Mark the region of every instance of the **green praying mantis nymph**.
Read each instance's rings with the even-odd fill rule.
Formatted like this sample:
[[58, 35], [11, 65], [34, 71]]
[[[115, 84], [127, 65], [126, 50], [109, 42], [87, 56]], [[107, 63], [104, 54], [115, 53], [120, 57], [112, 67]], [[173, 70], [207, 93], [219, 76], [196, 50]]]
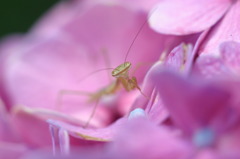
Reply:
[[[56, 106], [59, 108], [61, 105], [61, 100], [64, 94], [65, 95], [69, 94], [78, 95], [83, 95], [88, 96], [88, 102], [95, 102], [95, 105], [88, 119], [84, 125], [85, 128], [89, 126], [90, 122], [94, 115], [98, 104], [102, 97], [105, 96], [115, 94], [120, 88], [124, 88], [127, 92], [131, 91], [135, 89], [139, 90], [142, 95], [146, 98], [148, 98], [141, 90], [138, 84], [137, 79], [137, 78], [133, 76], [132, 77], [128, 74], [131, 68], [131, 63], [126, 61], [129, 53], [136, 39], [147, 22], [147, 18], [140, 28], [134, 38], [126, 54], [124, 62], [115, 68], [113, 70], [111, 74], [116, 80], [115, 80], [111, 83], [105, 87], [96, 92], [92, 93], [87, 92], [83, 91], [65, 90], [61, 90], [57, 98], [57, 102]], [[109, 68], [107, 69], [111, 69], [113, 68]]]
[[131, 78], [129, 75], [129, 71], [131, 67], [131, 63], [129, 62], [124, 62], [124, 63], [116, 67], [112, 72], [112, 77], [114, 77], [117, 79], [105, 87], [96, 92], [92, 93], [88, 93], [83, 91], [63, 90], [59, 93], [57, 101], [57, 107], [61, 106], [61, 99], [63, 95], [69, 94], [80, 95], [84, 95], [88, 96], [88, 101], [89, 103], [94, 102], [96, 102], [92, 112], [91, 113], [88, 120], [87, 121], [84, 126], [86, 128], [89, 124], [95, 113], [98, 103], [101, 99], [103, 96], [115, 94], [116, 92], [122, 88], [129, 92], [135, 89], [138, 89], [143, 96], [147, 98], [141, 90], [138, 84], [136, 77], [132, 76]]

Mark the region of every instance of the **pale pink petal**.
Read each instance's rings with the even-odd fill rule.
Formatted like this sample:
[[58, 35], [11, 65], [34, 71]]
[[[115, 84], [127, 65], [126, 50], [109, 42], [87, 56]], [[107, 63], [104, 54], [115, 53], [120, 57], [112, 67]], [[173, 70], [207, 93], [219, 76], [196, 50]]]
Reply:
[[224, 14], [230, 6], [232, 2], [231, 0], [201, 0], [203, 1], [195, 0], [162, 0], [155, 7], [152, 11], [153, 12], [150, 18], [150, 24], [153, 29], [158, 32], [166, 34], [182, 35], [194, 33], [203, 31], [214, 25]]
[[[19, 138], [23, 141], [31, 145], [36, 146], [50, 146], [51, 144], [51, 135], [49, 132], [49, 126], [47, 122], [45, 122], [49, 119], [57, 120], [66, 122], [67, 123], [80, 127], [85, 124], [85, 122], [64, 114], [46, 109], [40, 109], [25, 107], [16, 107], [12, 110], [11, 119], [11, 123], [14, 129], [13, 129], [16, 134], [18, 134]], [[91, 124], [88, 126], [91, 127]]]
[[65, 129], [71, 135], [75, 137], [83, 140], [92, 141], [98, 141], [102, 142], [111, 141], [117, 132], [122, 126], [126, 121], [126, 119], [124, 118], [120, 118], [120, 119], [111, 125], [105, 128], [92, 129], [90, 128], [88, 129], [73, 125], [74, 124], [68, 124], [68, 123], [55, 120], [48, 120], [48, 123], [51, 125], [57, 127], [55, 128]]
[[212, 29], [208, 36], [209, 37], [205, 39], [205, 43], [203, 43], [199, 51], [199, 54], [209, 54], [220, 57], [219, 46], [220, 44], [226, 41], [233, 41], [240, 42], [240, 20], [239, 22], [240, 16], [240, 1], [236, 0], [238, 1], [234, 1], [234, 3], [227, 13], [219, 23], [215, 26]]

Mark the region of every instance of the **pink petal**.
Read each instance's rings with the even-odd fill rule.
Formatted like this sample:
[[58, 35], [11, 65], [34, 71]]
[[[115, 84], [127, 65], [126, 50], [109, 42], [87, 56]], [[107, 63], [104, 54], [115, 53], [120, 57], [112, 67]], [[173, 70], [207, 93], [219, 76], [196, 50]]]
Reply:
[[230, 69], [231, 71], [237, 75], [240, 75], [240, 43], [234, 42], [225, 42], [220, 45], [220, 52], [223, 60], [226, 67]]
[[25, 107], [15, 107], [12, 111], [12, 119], [11, 124], [13, 125], [14, 131], [14, 132], [20, 136], [21, 140], [25, 141], [24, 142], [34, 146], [50, 146], [51, 144], [51, 137], [49, 131], [49, 126], [46, 120], [50, 119], [62, 121], [75, 125], [79, 127], [85, 123], [82, 122], [77, 119], [62, 113], [56, 112], [46, 109], [40, 109]]
[[[130, 0], [132, 1], [126, 0], [116, 0], [118, 3], [123, 4], [134, 9], [145, 10], [143, 11], [149, 12], [156, 3], [158, 3], [159, 0], [150, 0], [152, 1], [146, 0]], [[108, 0], [106, 1], [111, 1], [111, 2], [114, 0]]]
[[240, 144], [239, 136], [240, 132], [239, 125], [238, 127], [232, 130], [231, 132], [224, 135], [222, 137], [218, 142], [218, 147], [220, 151], [222, 151], [225, 156], [239, 156], [234, 158], [239, 158], [240, 156], [239, 150]]
[[190, 146], [174, 134], [174, 132], [167, 129], [158, 127], [149, 121], [144, 118], [138, 118], [127, 123], [118, 134], [113, 142], [108, 145], [109, 151], [111, 158], [127, 159], [134, 158], [145, 159], [150, 158], [148, 159], [166, 158], [168, 159], [183, 158], [188, 156], [192, 150]]
[[152, 11], [153, 13], [150, 18], [150, 24], [153, 29], [158, 32], [166, 34], [180, 35], [184, 35], [203, 31], [214, 25], [224, 14], [230, 6], [232, 2], [231, 0], [210, 0], [206, 1], [206, 0], [201, 1], [195, 0], [164, 0], [159, 2], [159, 3]]
[[220, 156], [220, 152], [219, 154], [216, 150], [212, 149], [202, 149], [204, 150], [200, 150], [196, 156], [196, 159], [225, 159], [221, 157]]
[[51, 140], [48, 129], [48, 125], [45, 121], [41, 119], [22, 109], [18, 109], [13, 115], [13, 119], [12, 120], [15, 130], [19, 135], [24, 142], [32, 146], [38, 147], [39, 146], [43, 147], [46, 146], [50, 146], [51, 144]]
[[60, 148], [62, 155], [69, 155], [70, 151], [70, 141], [69, 136], [67, 131], [63, 129], [60, 129], [59, 132], [59, 140]]
[[[19, 49], [19, 43], [20, 43], [22, 39], [21, 35], [13, 35], [8, 37], [3, 40], [1, 40], [0, 49], [1, 54], [0, 55], [0, 72], [3, 76], [4, 73], [5, 65], [5, 60], [10, 56], [11, 52], [15, 51]], [[6, 93], [6, 85], [2, 84], [4, 83], [4, 77], [2, 76], [0, 76], [0, 95], [6, 105], [6, 106], [8, 110], [11, 102], [10, 96], [9, 98], [7, 91]]]
[[195, 73], [199, 73], [205, 77], [210, 78], [214, 78], [218, 77], [219, 78], [234, 77], [238, 77], [240, 74], [239, 75], [240, 69], [240, 51], [239, 53], [240, 47], [240, 43], [232, 41], [226, 41], [228, 42], [223, 42], [219, 47], [220, 56], [216, 58], [213, 54], [202, 55], [198, 58], [194, 69]]
[[7, 111], [5, 106], [1, 100], [0, 98], [0, 141], [9, 142], [15, 142], [19, 141], [19, 137], [17, 133], [16, 134], [11, 123], [11, 119]]
[[[196, 130], [210, 126], [214, 129], [219, 129], [223, 128], [219, 125], [223, 120], [226, 120], [226, 116], [223, 115], [223, 112], [228, 112], [229, 107], [227, 107], [230, 103], [230, 93], [226, 90], [213, 85], [213, 84], [204, 83], [201, 81], [188, 80], [169, 72], [160, 72], [155, 74], [153, 81], [156, 85], [159, 92], [162, 98], [164, 104], [168, 110], [171, 117], [178, 126], [188, 134], [192, 134]], [[212, 124], [217, 118], [218, 124]]]
[[[141, 90], [147, 97], [151, 97], [154, 89], [154, 85], [150, 82], [152, 78], [152, 72], [156, 71], [160, 68], [161, 68], [163, 63], [164, 62], [160, 61], [158, 62], [151, 67], [151, 69], [150, 69], [145, 77], [142, 87], [142, 90]], [[137, 108], [140, 108], [147, 109], [148, 103], [149, 103], [149, 99], [143, 96], [144, 95], [139, 95], [136, 99], [132, 105], [131, 111], [132, 110], [133, 110]], [[150, 106], [152, 106], [151, 104]]]
[[[150, 120], [154, 123], [157, 124], [161, 124], [168, 119], [169, 115], [168, 111], [164, 106], [161, 100], [162, 99], [158, 99], [158, 101], [157, 101], [150, 107], [150, 103], [148, 107], [147, 106], [147, 111], [148, 115], [147, 115]], [[148, 110], [149, 108], [151, 109], [149, 110]]]
[[209, 78], [213, 78], [227, 76], [227, 77], [231, 75], [231, 70], [225, 66], [225, 65], [222, 59], [217, 57], [209, 56], [203, 56], [198, 58], [196, 63], [195, 64], [193, 71], [195, 74], [199, 74], [203, 76], [204, 77]]
[[[79, 74], [76, 72], [81, 71], [81, 63], [76, 59], [81, 59], [81, 56], [85, 56], [77, 53], [77, 48], [71, 44], [67, 44], [61, 40], [42, 42], [37, 42], [37, 44], [33, 44], [35, 48], [29, 50], [25, 48], [27, 42], [31, 42], [27, 40], [22, 43], [22, 50], [27, 50], [26, 52], [22, 52], [22, 57], [19, 57], [19, 54], [13, 54], [5, 58], [10, 58], [6, 61], [3, 61], [8, 63], [3, 67], [5, 68], [4, 72], [5, 76], [3, 77], [7, 91], [11, 96], [11, 104], [22, 104], [27, 105], [33, 107], [39, 107], [51, 109], [59, 109], [56, 104], [57, 102], [57, 96], [60, 90], [66, 88], [73, 89], [80, 86], [75, 80], [80, 78], [73, 76]], [[92, 105], [81, 110], [81, 112], [74, 110], [80, 108], [79, 105], [73, 105], [72, 109], [68, 109], [68, 113], [74, 116], [82, 117], [82, 120], [86, 120], [90, 115], [92, 111], [92, 107], [96, 104], [94, 102]], [[109, 115], [109, 110], [105, 108], [97, 107], [100, 108], [97, 112], [95, 117], [99, 119], [100, 116], [102, 122], [100, 124], [107, 124], [111, 117]], [[77, 101], [87, 99], [84, 97], [78, 96], [74, 96], [72, 98], [68, 96], [62, 100], [63, 105], [61, 110], [66, 112], [66, 106], [69, 99]], [[12, 64], [11, 58], [14, 58], [18, 62], [18, 66]], [[106, 75], [106, 78], [102, 78], [103, 82], [108, 80]], [[60, 50], [56, 51], [57, 47], [54, 47], [58, 45]], [[71, 70], [72, 74], [70, 76], [68, 71]], [[50, 81], [59, 81], [54, 84]], [[62, 71], [57, 72], [56, 69], [60, 69]], [[68, 51], [72, 52], [70, 57]], [[85, 116], [78, 114], [80, 113], [85, 114]], [[97, 126], [99, 123], [94, 122]], [[57, 79], [61, 76], [61, 80]], [[64, 73], [67, 76], [63, 76]], [[36, 53], [30, 52], [32, 51]], [[31, 94], [35, 94], [34, 96]]]
[[122, 118], [120, 119], [111, 125], [105, 128], [91, 129], [87, 129], [64, 122], [59, 121], [55, 120], [48, 120], [48, 123], [51, 125], [57, 127], [55, 128], [65, 129], [71, 135], [75, 137], [83, 140], [94, 141], [104, 141], [102, 142], [110, 141], [112, 140], [116, 133], [122, 126], [126, 121], [126, 119], [124, 118]]
[[211, 54], [219, 57], [219, 48], [220, 44], [226, 41], [233, 41], [240, 42], [240, 21], [239, 23], [240, 15], [240, 1], [234, 1], [234, 3], [227, 13], [223, 18], [217, 25], [213, 27], [207, 39], [205, 39], [205, 43], [202, 44], [202, 46], [199, 51], [200, 54]]
[[[61, 32], [63, 26], [70, 20], [71, 20], [76, 12], [77, 7], [78, 8], [81, 10], [85, 7], [81, 7], [80, 3], [76, 1], [65, 1], [57, 4], [44, 15], [33, 27], [30, 31], [32, 36], [34, 36], [40, 38], [48, 38], [54, 36], [55, 36]], [[84, 6], [86, 5], [81, 4]]]
[[27, 146], [21, 143], [20, 144], [16, 143], [5, 142], [1, 141], [0, 144], [0, 155], [2, 159], [18, 159], [18, 158], [20, 159], [23, 155], [25, 153], [30, 150], [29, 149], [28, 147], [27, 149]]
[[189, 63], [192, 52], [192, 45], [188, 44], [189, 45], [182, 43], [176, 47], [168, 54], [166, 58], [165, 65], [166, 67], [171, 68], [177, 71], [184, 71], [186, 63]]

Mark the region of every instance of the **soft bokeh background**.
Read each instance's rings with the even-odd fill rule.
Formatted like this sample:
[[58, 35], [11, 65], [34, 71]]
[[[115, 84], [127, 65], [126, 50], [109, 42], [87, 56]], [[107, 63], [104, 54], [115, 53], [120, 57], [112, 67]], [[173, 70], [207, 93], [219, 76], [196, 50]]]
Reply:
[[60, 0], [14, 0], [10, 1], [6, 0], [2, 0], [0, 3], [0, 21], [1, 19], [0, 28], [0, 38], [1, 38], [11, 33], [19, 33], [26, 32], [37, 19], [57, 2]]

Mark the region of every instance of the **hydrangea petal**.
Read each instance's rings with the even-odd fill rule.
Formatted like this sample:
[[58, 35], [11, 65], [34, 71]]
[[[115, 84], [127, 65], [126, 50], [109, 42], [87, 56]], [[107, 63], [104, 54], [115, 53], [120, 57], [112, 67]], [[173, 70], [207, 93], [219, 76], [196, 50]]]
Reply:
[[236, 0], [238, 1], [233, 1], [234, 3], [227, 13], [219, 23], [215, 26], [212, 29], [205, 41], [200, 48], [199, 51], [200, 54], [210, 54], [216, 56], [220, 56], [219, 48], [220, 44], [226, 41], [233, 41], [240, 42], [240, 20], [239, 22], [240, 16], [240, 1]]
[[42, 147], [50, 146], [51, 144], [51, 139], [49, 134], [48, 127], [47, 123], [43, 120], [32, 114], [21, 109], [17, 110], [13, 113], [12, 118], [13, 125], [15, 130], [21, 138], [23, 142], [24, 142], [32, 146], [37, 147], [39, 146]]
[[230, 42], [225, 42], [220, 45], [220, 51], [222, 59], [224, 62], [224, 63], [234, 74], [239, 76], [240, 74], [240, 44], [239, 42], [229, 41]]
[[18, 107], [14, 107], [14, 108], [11, 113], [11, 123], [13, 126], [14, 130], [20, 137], [21, 140], [29, 144], [29, 145], [38, 146], [50, 146], [51, 144], [51, 135], [49, 132], [49, 126], [46, 120], [50, 118], [56, 120], [62, 121], [76, 125], [80, 126], [84, 124], [83, 122], [77, 119], [67, 115], [57, 112], [46, 109], [39, 109], [20, 106]]
[[208, 78], [218, 77], [221, 78], [227, 78], [225, 77], [232, 78], [239, 77], [240, 73], [240, 51], [239, 53], [240, 47], [240, 43], [238, 42], [231, 41], [227, 41], [220, 44], [219, 49], [220, 55], [216, 57], [216, 56], [209, 54], [202, 54], [197, 60], [194, 67], [194, 73], [198, 73]]
[[122, 118], [120, 119], [111, 125], [105, 128], [91, 129], [92, 128], [86, 129], [82, 127], [76, 126], [72, 124], [68, 124], [68, 123], [55, 120], [48, 120], [48, 123], [58, 128], [65, 129], [71, 135], [77, 138], [90, 141], [111, 141], [118, 130], [118, 129], [122, 127], [122, 126], [126, 121], [128, 119]]
[[111, 158], [124, 159], [130, 159], [134, 158], [145, 159], [150, 158], [148, 159], [166, 158], [168, 159], [183, 158], [187, 157], [192, 150], [192, 147], [186, 142], [180, 139], [175, 133], [175, 132], [167, 129], [158, 127], [150, 121], [145, 118], [137, 118], [139, 119], [129, 121], [118, 133], [114, 141], [108, 145], [109, 151], [110, 156], [115, 156]]
[[189, 34], [203, 31], [208, 28], [215, 24], [224, 14], [232, 3], [231, 0], [212, 0], [204, 1], [206, 0], [201, 1], [195, 0], [163, 0], [153, 9], [152, 14], [150, 18], [150, 25], [155, 31], [166, 34], [181, 35]]
[[180, 77], [173, 73], [165, 71], [155, 74], [154, 81], [165, 105], [168, 110], [171, 117], [178, 126], [188, 134], [193, 134], [194, 131], [200, 129], [200, 128], [209, 126], [214, 118], [218, 118], [220, 116], [223, 118], [221, 115], [222, 112], [226, 112], [227, 106], [230, 102], [230, 95], [229, 91], [207, 83], [203, 83], [199, 81], [191, 81], [184, 78]]
[[30, 150], [27, 146], [21, 143], [15, 143], [5, 142], [1, 141], [0, 144], [0, 154], [1, 158], [8, 159], [16, 159], [21, 158], [21, 156], [25, 155], [23, 154]]

